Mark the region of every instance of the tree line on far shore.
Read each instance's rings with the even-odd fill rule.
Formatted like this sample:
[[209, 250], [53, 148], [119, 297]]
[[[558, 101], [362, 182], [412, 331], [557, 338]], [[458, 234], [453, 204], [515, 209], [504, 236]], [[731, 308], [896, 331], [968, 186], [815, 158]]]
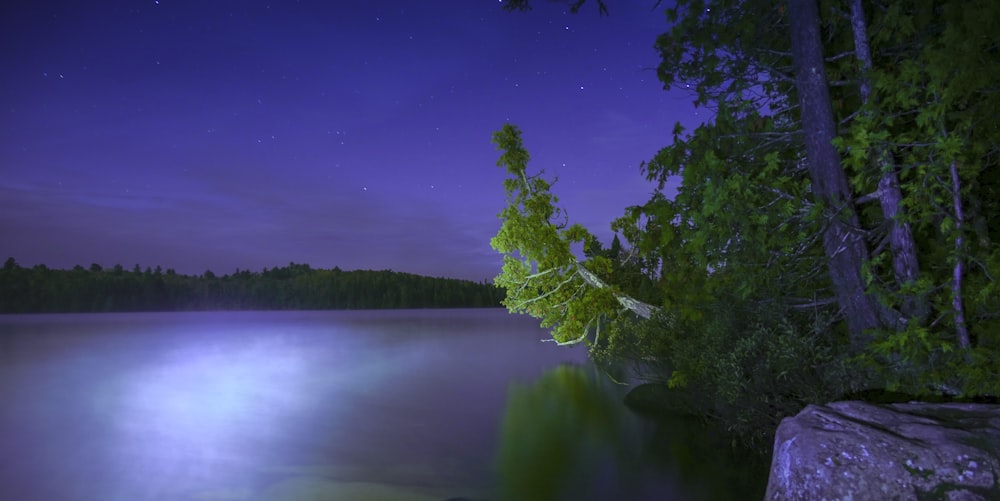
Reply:
[[315, 269], [306, 264], [294, 263], [257, 272], [237, 269], [235, 273], [219, 276], [208, 270], [201, 275], [181, 275], [170, 269], [164, 271], [159, 267], [142, 269], [137, 265], [130, 271], [119, 265], [106, 269], [96, 263], [87, 268], [78, 265], [68, 270], [48, 268], [44, 265], [22, 267], [12, 258], [8, 258], [0, 270], [0, 313], [107, 312], [218, 310], [279, 310], [498, 307], [504, 296], [503, 291], [490, 283], [424, 276], [386, 270], [367, 270]]

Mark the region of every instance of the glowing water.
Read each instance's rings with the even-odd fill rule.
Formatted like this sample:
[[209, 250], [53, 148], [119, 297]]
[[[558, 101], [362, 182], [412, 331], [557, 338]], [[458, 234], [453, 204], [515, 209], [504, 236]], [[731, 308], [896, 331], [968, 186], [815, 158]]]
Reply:
[[585, 350], [538, 342], [547, 335], [529, 318], [509, 316], [504, 310], [426, 310], [422, 311], [182, 313], [0, 316], [0, 500], [119, 501], [382, 500], [509, 499], [718, 499], [733, 490], [732, 499], [747, 499], [747, 491], [726, 486], [724, 451], [683, 421], [653, 424], [630, 414], [620, 401], [625, 389], [611, 384], [586, 363]]
[[583, 362], [584, 353], [538, 342], [544, 335], [527, 319], [510, 317], [501, 310], [451, 310], [445, 311], [333, 312], [269, 312], [14, 316], [0, 318], [0, 499], [116, 500], [171, 499], [305, 499], [312, 494], [422, 499], [489, 494], [499, 425], [510, 381], [529, 382], [560, 362]]

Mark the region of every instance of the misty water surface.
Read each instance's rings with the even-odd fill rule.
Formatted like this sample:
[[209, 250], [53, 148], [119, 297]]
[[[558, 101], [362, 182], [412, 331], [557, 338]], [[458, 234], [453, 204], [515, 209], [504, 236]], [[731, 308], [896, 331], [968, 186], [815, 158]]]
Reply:
[[546, 335], [530, 319], [510, 316], [500, 309], [352, 312], [232, 312], [0, 316], [0, 499], [105, 500], [167, 500], [444, 499], [461, 496], [471, 499], [611, 499], [624, 495], [636, 499], [698, 499], [707, 495], [706, 481], [649, 452], [654, 427], [628, 412], [619, 400], [624, 389], [606, 382], [586, 361], [586, 351], [539, 342]]

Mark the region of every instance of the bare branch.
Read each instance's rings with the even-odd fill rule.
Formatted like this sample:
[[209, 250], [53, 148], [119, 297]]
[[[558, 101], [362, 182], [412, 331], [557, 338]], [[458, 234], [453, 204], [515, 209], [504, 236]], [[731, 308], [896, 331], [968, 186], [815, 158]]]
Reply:
[[[642, 301], [612, 290], [613, 295], [620, 304], [634, 313], [645, 319], [650, 319], [655, 312], [659, 311], [660, 308]], [[581, 263], [577, 263], [577, 271], [584, 281], [594, 287], [601, 289], [609, 289], [608, 285], [596, 275], [585, 268]]]
[[831, 63], [844, 58], [850, 57], [855, 55], [855, 53], [852, 49], [852, 51], [847, 51], [831, 56], [825, 58], [825, 62]]
[[[567, 279], [561, 282], [555, 287], [549, 291], [543, 294], [525, 300], [521, 302], [516, 305], [512, 306], [513, 309], [520, 309], [527, 305], [545, 298], [555, 293], [561, 289], [563, 285], [565, 285], [572, 281], [575, 276], [571, 274]], [[524, 283], [525, 286], [527, 284], [527, 280]]]

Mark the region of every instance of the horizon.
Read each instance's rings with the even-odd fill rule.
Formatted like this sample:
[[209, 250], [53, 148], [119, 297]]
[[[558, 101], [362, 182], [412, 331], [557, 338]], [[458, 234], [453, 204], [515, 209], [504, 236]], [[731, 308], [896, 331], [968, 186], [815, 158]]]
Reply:
[[55, 268], [132, 263], [170, 268], [185, 275], [306, 263], [316, 268], [385, 269], [424, 276], [491, 281], [500, 271], [503, 258], [488, 245], [500, 225], [497, 215], [504, 207], [503, 173], [490, 137], [507, 122], [520, 126], [533, 159], [529, 168], [560, 179], [553, 189], [572, 222], [585, 225], [606, 245], [611, 238], [610, 224], [627, 206], [644, 203], [653, 189], [638, 167], [669, 142], [675, 122], [690, 127], [700, 120], [687, 93], [664, 89], [656, 77], [655, 37], [668, 29], [662, 7], [622, 4], [604, 18], [591, 8], [571, 15], [566, 6], [542, 1], [527, 13], [505, 13], [497, 2], [469, 2], [413, 8], [408, 2], [282, 3], [223, 0], [207, 4], [113, 0], [92, 6], [60, 0], [5, 7], [0, 23], [7, 49], [0, 54], [5, 67], [0, 150], [0, 256], [14, 256], [23, 267], [41, 264]]
[[120, 263], [116, 263], [109, 265], [98, 263], [83, 264], [79, 263], [64, 267], [55, 267], [42, 263], [24, 266], [15, 256], [8, 256], [0, 268], [5, 268], [10, 260], [13, 260], [15, 265], [22, 269], [31, 269], [41, 266], [48, 270], [59, 271], [72, 271], [78, 267], [88, 271], [95, 265], [100, 266], [101, 271], [113, 271], [115, 267], [120, 266], [123, 272], [135, 273], [137, 267], [140, 273], [155, 272], [158, 268], [160, 273], [165, 274], [173, 273], [180, 276], [195, 277], [202, 277], [209, 272], [218, 277], [233, 276], [244, 272], [259, 273], [296, 266], [305, 266], [311, 271], [339, 271], [344, 273], [357, 272], [386, 272], [412, 275], [425, 278], [464, 281], [494, 286], [492, 277], [479, 280], [441, 276], [425, 275], [386, 268], [382, 269], [366, 268], [353, 268], [347, 269], [339, 266], [327, 267], [317, 267], [307, 263], [290, 262], [284, 265], [266, 266], [257, 269], [243, 268], [237, 268], [227, 272], [218, 272], [217, 270], [207, 269], [197, 273], [190, 273], [180, 272], [175, 269], [164, 267], [160, 265], [142, 265], [138, 263], [127, 265]]

